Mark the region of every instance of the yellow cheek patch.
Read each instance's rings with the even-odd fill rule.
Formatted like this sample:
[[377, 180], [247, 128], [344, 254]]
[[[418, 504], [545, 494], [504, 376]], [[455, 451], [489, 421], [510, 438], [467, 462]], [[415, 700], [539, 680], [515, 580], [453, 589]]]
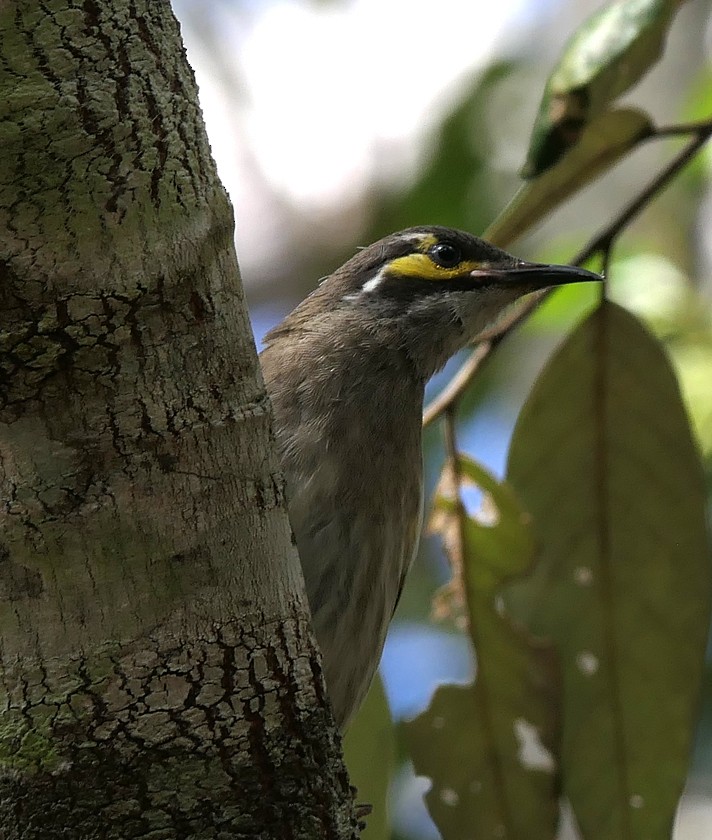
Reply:
[[483, 267], [483, 264], [472, 260], [461, 261], [458, 265], [452, 268], [439, 267], [426, 253], [415, 253], [392, 260], [387, 267], [388, 273], [396, 275], [434, 281], [454, 279]]

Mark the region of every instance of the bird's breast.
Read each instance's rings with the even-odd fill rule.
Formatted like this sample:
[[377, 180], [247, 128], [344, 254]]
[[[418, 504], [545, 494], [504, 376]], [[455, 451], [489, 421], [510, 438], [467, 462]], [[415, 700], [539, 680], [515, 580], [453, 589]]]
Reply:
[[[350, 486], [322, 495], [316, 488], [321, 470], [294, 486], [295, 505], [290, 515], [302, 564], [316, 634], [322, 653], [326, 682], [338, 722], [343, 726], [364, 698], [378, 665], [389, 624], [418, 543], [422, 514], [422, 487], [419, 452], [416, 467], [408, 477], [393, 470], [378, 475], [370, 466], [362, 466], [362, 480], [353, 475]], [[322, 469], [326, 473], [334, 473], [326, 458]]]
[[362, 700], [377, 669], [390, 620], [418, 543], [422, 517], [422, 459], [420, 441], [420, 408], [416, 408], [416, 426], [411, 417], [398, 419], [397, 443], [385, 450], [382, 435], [368, 439], [368, 426], [317, 428], [316, 424], [302, 423], [287, 449], [293, 454], [285, 459], [290, 517], [300, 556], [315, 630], [322, 653], [327, 686], [338, 722], [343, 726]]
[[287, 366], [275, 364], [278, 353], [268, 348], [263, 356], [265, 376], [275, 412], [275, 427], [287, 489], [290, 519], [299, 551], [315, 632], [321, 649], [326, 682], [338, 724], [343, 727], [363, 699], [379, 662], [386, 632], [418, 542], [422, 515], [422, 469], [421, 436], [422, 384], [412, 377], [412, 368], [399, 351], [379, 347], [339, 352], [333, 345], [311, 344], [303, 346], [304, 358], [293, 352]]

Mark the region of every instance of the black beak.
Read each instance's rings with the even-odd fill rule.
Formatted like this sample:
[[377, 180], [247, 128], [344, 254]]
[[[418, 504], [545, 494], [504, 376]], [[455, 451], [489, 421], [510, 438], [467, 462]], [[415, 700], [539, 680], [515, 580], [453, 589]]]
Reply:
[[521, 289], [525, 293], [554, 286], [580, 282], [603, 281], [602, 275], [574, 266], [555, 265], [518, 261], [512, 265], [500, 268], [485, 268], [472, 271], [470, 275], [473, 279], [479, 280], [485, 284], [500, 285], [504, 287]]

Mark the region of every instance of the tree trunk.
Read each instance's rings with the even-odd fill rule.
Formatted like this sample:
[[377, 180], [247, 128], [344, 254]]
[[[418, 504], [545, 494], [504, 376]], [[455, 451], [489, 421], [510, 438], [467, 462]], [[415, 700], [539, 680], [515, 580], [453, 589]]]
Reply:
[[356, 835], [352, 798], [324, 688], [271, 442], [271, 420], [239, 285], [230, 205], [215, 171], [177, 25], [167, 3], [145, 0], [17, 1], [0, 4], [0, 697], [0, 836], [7, 838], [350, 838]]

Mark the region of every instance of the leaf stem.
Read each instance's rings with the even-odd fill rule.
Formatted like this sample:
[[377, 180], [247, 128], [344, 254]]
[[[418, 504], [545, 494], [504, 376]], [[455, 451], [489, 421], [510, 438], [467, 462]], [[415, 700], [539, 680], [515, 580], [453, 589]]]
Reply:
[[481, 362], [491, 352], [491, 341], [485, 340], [480, 342], [474, 347], [473, 351], [444, 389], [432, 401], [425, 410], [423, 416], [423, 427], [428, 425], [450, 407], [455, 405], [470, 384], [472, 377], [479, 367]]
[[630, 223], [647, 205], [687, 164], [708, 140], [712, 134], [712, 121], [704, 124], [694, 139], [687, 144], [677, 156], [619, 213], [617, 217], [588, 243], [572, 260], [572, 265], [580, 265], [598, 253], [604, 254], [611, 249], [615, 240]]

